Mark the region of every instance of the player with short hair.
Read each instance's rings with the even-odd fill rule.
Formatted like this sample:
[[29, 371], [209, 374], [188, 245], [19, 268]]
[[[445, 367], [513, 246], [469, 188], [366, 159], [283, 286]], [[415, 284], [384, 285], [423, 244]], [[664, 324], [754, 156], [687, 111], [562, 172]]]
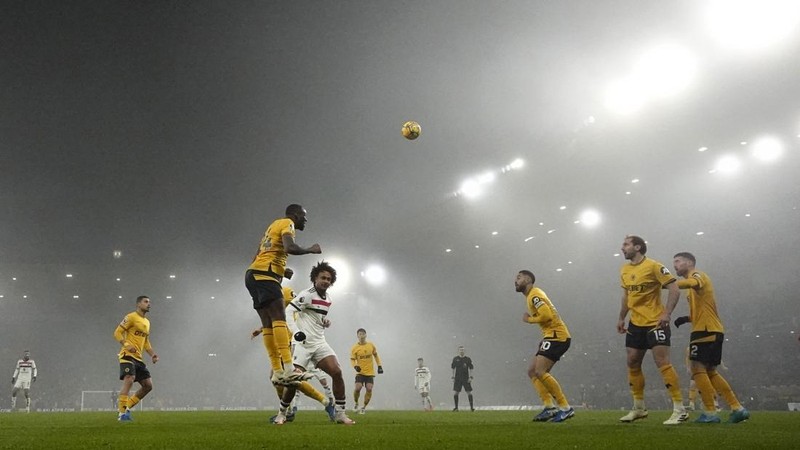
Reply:
[[[550, 373], [553, 367], [569, 348], [571, 341], [571, 336], [566, 326], [552, 302], [547, 296], [544, 291], [535, 285], [535, 276], [530, 270], [520, 270], [515, 279], [515, 290], [523, 295], [526, 299], [527, 310], [523, 316], [523, 322], [531, 324], [539, 324], [543, 337], [538, 346], [538, 350], [528, 367], [528, 375], [534, 387], [539, 394], [545, 407], [533, 420], [540, 421], [563, 422], [573, 417], [575, 413], [573, 408], [569, 404], [558, 381]], [[549, 403], [555, 398], [558, 408]]]
[[[152, 300], [144, 294], [136, 298], [136, 310], [126, 315], [114, 331], [114, 339], [122, 345], [118, 355], [120, 366], [119, 379], [123, 382], [119, 392], [118, 407], [118, 421], [123, 422], [132, 422], [131, 409], [153, 389], [151, 375], [144, 362], [143, 353], [147, 352], [151, 357], [152, 363], [156, 364], [159, 359], [152, 346], [150, 338], [150, 322], [146, 315], [150, 310]], [[133, 396], [129, 397], [130, 390], [134, 382], [140, 383], [140, 388]]]
[[11, 409], [14, 410], [16, 406], [17, 395], [20, 389], [22, 390], [26, 400], [26, 410], [29, 414], [31, 405], [30, 392], [31, 384], [36, 381], [38, 372], [35, 362], [30, 357], [30, 351], [25, 349], [22, 359], [18, 360], [12, 378], [13, 389], [12, 390]]
[[421, 396], [423, 410], [430, 411], [433, 409], [432, 402], [430, 396], [430, 391], [431, 373], [429, 368], [424, 365], [423, 357], [417, 358], [418, 365], [415, 371], [415, 388]]
[[[356, 372], [354, 391], [354, 408], [360, 414], [365, 414], [365, 410], [371, 399], [374, 386], [374, 379], [376, 374], [374, 365], [377, 364], [377, 374], [383, 374], [382, 364], [375, 345], [371, 342], [366, 340], [367, 333], [364, 328], [359, 328], [357, 331], [358, 342], [352, 346], [350, 359], [352, 366]], [[362, 388], [366, 389], [363, 406], [359, 409], [359, 399]]]
[[675, 321], [676, 327], [688, 322], [692, 323], [689, 351], [689, 357], [691, 364], [692, 379], [697, 384], [703, 404], [704, 411], [695, 422], [700, 423], [721, 423], [715, 403], [715, 391], [725, 398], [732, 411], [727, 422], [738, 423], [749, 419], [750, 414], [740, 403], [727, 381], [716, 369], [721, 363], [724, 335], [724, 328], [718, 314], [713, 284], [707, 274], [696, 269], [696, 257], [688, 252], [681, 252], [674, 256], [673, 265], [677, 274], [684, 279], [678, 280], [678, 288], [688, 289], [689, 316], [678, 317]]
[[452, 378], [454, 382], [454, 406], [453, 411], [458, 411], [459, 395], [463, 388], [467, 393], [471, 411], [475, 411], [472, 391], [473, 391], [471, 383], [473, 379], [472, 371], [474, 368], [471, 358], [465, 355], [465, 350], [464, 346], [458, 346], [458, 355], [454, 357], [451, 363], [451, 367], [453, 371]]
[[304, 249], [295, 243], [295, 229], [303, 230], [307, 222], [306, 211], [301, 205], [291, 204], [286, 208], [285, 217], [272, 222], [263, 235], [257, 252], [245, 275], [245, 284], [252, 298], [254, 308], [261, 319], [263, 343], [268, 353], [273, 374], [272, 383], [288, 384], [305, 380], [304, 375], [294, 371], [286, 321], [285, 308], [282, 299], [281, 283], [284, 277], [288, 255], [320, 254], [321, 249], [318, 243]]
[[[341, 368], [335, 352], [326, 341], [323, 331], [332, 324], [327, 316], [333, 301], [327, 290], [336, 282], [336, 270], [323, 260], [311, 269], [310, 278], [313, 284], [311, 288], [302, 291], [288, 305], [297, 312], [295, 318], [296, 330], [294, 337], [296, 344], [294, 350], [294, 366], [305, 373], [315, 366], [331, 376], [336, 407], [335, 422], [350, 425], [356, 423], [346, 416], [346, 390]], [[280, 409], [273, 423], [280, 425], [286, 423], [288, 410], [296, 392], [296, 385], [287, 385], [280, 403]]]
[[[657, 261], [646, 257], [647, 247], [646, 242], [639, 236], [630, 235], [625, 237], [621, 250], [625, 257], [630, 263], [623, 265], [620, 270], [621, 286], [623, 291], [617, 327], [618, 333], [626, 335], [625, 342], [627, 353], [628, 378], [634, 402], [633, 409], [619, 420], [623, 422], [632, 422], [649, 416], [644, 402], [644, 392], [645, 380], [641, 366], [647, 350], [651, 350], [656, 365], [661, 373], [664, 383], [673, 402], [673, 413], [663, 424], [668, 425], [676, 425], [684, 422], [689, 418], [683, 403], [678, 374], [670, 362], [670, 316], [681, 295], [675, 279], [666, 267]], [[662, 304], [661, 289], [668, 289], [668, 298], [666, 306]], [[625, 320], [629, 311], [631, 313], [629, 325], [626, 329]]]

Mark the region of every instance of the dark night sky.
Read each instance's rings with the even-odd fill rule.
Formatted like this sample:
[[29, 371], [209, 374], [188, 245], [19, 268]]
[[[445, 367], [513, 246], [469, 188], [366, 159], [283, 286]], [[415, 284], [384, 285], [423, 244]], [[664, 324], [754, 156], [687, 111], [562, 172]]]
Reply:
[[[723, 50], [705, 33], [697, 2], [573, 1], [101, 2], [3, 2], [0, 7], [0, 315], [3, 365], [10, 369], [23, 347], [30, 347], [45, 368], [56, 353], [31, 325], [48, 316], [48, 326], [60, 327], [58, 316], [87, 327], [73, 339], [91, 350], [111, 374], [84, 383], [114, 385], [112, 328], [143, 290], [154, 297], [154, 339], [188, 365], [212, 343], [237, 364], [262, 365], [263, 351], [256, 343], [241, 350], [238, 341], [256, 321], [240, 279], [266, 225], [295, 201], [308, 208], [309, 222], [298, 243], [321, 243], [325, 257], [349, 261], [354, 283], [340, 291], [342, 328], [330, 330], [339, 357], [346, 360], [358, 326], [368, 327], [399, 383], [409, 383], [418, 353], [440, 360], [441, 391], [447, 390], [447, 365], [458, 344], [465, 343], [482, 369], [502, 361], [512, 365], [506, 377], [517, 382], [539, 332], [519, 322], [524, 303], [511, 284], [518, 269], [532, 269], [561, 312], [579, 344], [622, 349], [614, 328], [619, 305], [618, 250], [626, 233], [642, 234], [650, 242], [652, 256], [668, 264], [676, 251], [693, 251], [718, 285], [722, 314], [734, 337], [745, 338], [759, 314], [782, 318], [775, 334], [787, 338], [797, 323], [800, 135], [800, 34], [767, 51], [746, 54]], [[624, 76], [647, 45], [665, 39], [681, 43], [697, 56], [697, 73], [688, 90], [671, 99], [647, 103], [638, 114], [621, 117], [605, 109], [602, 93], [609, 82]], [[453, 196], [464, 178], [503, 167], [517, 157], [526, 160], [524, 169], [499, 175], [483, 197], [473, 200]], [[786, 146], [776, 164], [755, 163], [746, 144], [764, 133], [779, 137]], [[359, 275], [367, 263], [382, 263], [390, 273], [387, 287], [367, 287]], [[744, 157], [743, 170], [732, 176], [708, 172], [725, 152]], [[603, 220], [594, 230], [573, 223], [584, 208], [596, 208]], [[413, 143], [402, 138], [399, 126], [408, 119], [422, 123], [422, 136]], [[289, 263], [303, 273], [317, 260], [298, 256]], [[497, 338], [511, 343], [496, 352]], [[625, 370], [622, 358], [608, 365]], [[159, 376], [171, 382], [168, 365]]]

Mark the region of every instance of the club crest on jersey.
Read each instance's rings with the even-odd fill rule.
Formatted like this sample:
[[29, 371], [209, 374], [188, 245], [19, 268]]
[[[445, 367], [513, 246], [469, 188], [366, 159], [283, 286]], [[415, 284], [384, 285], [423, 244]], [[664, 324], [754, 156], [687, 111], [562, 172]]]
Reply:
[[702, 278], [700, 274], [701, 273], [696, 272], [691, 276], [697, 279], [701, 279]]
[[661, 266], [660, 271], [662, 275], [670, 275], [670, 271], [665, 266]]

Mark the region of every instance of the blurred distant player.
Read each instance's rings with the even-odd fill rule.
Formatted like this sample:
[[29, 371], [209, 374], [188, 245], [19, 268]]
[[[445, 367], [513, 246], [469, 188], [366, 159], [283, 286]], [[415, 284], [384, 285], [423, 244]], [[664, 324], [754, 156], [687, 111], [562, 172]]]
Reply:
[[[326, 262], [322, 261], [312, 268], [310, 278], [313, 284], [311, 288], [301, 291], [295, 299], [290, 302], [289, 308], [296, 310], [295, 320], [296, 330], [294, 337], [296, 344], [294, 350], [294, 366], [303, 371], [310, 370], [315, 366], [331, 376], [335, 403], [335, 422], [350, 425], [356, 423], [346, 416], [346, 389], [340, 364], [335, 353], [325, 339], [324, 330], [332, 324], [327, 316], [333, 301], [327, 291], [336, 282], [336, 270]], [[280, 425], [287, 422], [287, 414], [297, 389], [295, 385], [287, 385], [280, 403], [280, 409], [273, 423]]]
[[30, 388], [32, 383], [36, 381], [37, 375], [37, 370], [35, 362], [30, 357], [30, 350], [25, 350], [22, 359], [18, 360], [12, 378], [13, 390], [12, 388], [11, 410], [15, 409], [17, 396], [19, 390], [23, 391], [26, 401], [26, 411], [30, 413], [30, 407], [31, 403], [30, 396]]
[[[118, 421], [123, 422], [132, 421], [130, 410], [144, 398], [153, 388], [151, 375], [144, 362], [143, 353], [147, 352], [151, 357], [152, 363], [156, 364], [159, 358], [153, 349], [150, 339], [150, 322], [146, 315], [150, 310], [150, 298], [146, 296], [139, 296], [136, 300], [136, 311], [127, 314], [114, 331], [114, 339], [122, 345], [118, 355], [120, 366], [120, 378], [122, 385], [119, 392], [118, 407]], [[129, 397], [130, 390], [134, 382], [140, 383], [140, 388], [134, 395]]]
[[696, 259], [691, 253], [682, 252], [675, 255], [673, 263], [677, 274], [684, 279], [678, 280], [678, 287], [688, 289], [689, 315], [675, 319], [676, 328], [687, 322], [693, 323], [690, 337], [689, 358], [691, 362], [692, 378], [696, 384], [703, 402], [704, 412], [695, 422], [700, 423], [720, 423], [714, 400], [715, 391], [721, 395], [732, 409], [728, 422], [737, 423], [749, 419], [750, 414], [739, 402], [730, 386], [723, 376], [717, 372], [717, 368], [721, 363], [724, 329], [717, 312], [714, 288], [709, 276], [695, 269]]
[[322, 252], [318, 243], [306, 248], [301, 247], [295, 243], [295, 229], [303, 230], [307, 221], [305, 209], [296, 203], [287, 207], [285, 212], [286, 216], [271, 223], [265, 232], [253, 261], [246, 271], [245, 284], [252, 298], [254, 308], [261, 319], [263, 342], [268, 354], [273, 374], [272, 383], [285, 384], [302, 381], [303, 376], [293, 370], [290, 342], [288, 335], [281, 283], [283, 279], [288, 255], [318, 254]]
[[[331, 421], [334, 421], [334, 403], [332, 394], [324, 376], [319, 376], [320, 383], [326, 389], [327, 396], [322, 394], [307, 381], [298, 382], [296, 389], [309, 397], [318, 401], [325, 407]], [[294, 319], [295, 309], [291, 308], [292, 311], [287, 311], [287, 330], [290, 342], [295, 328]], [[292, 300], [296, 297], [294, 292], [289, 286], [283, 286], [282, 291], [284, 305], [288, 308]], [[295, 396], [290, 407], [287, 411], [286, 418], [286, 422], [291, 422], [295, 419], [297, 396]], [[285, 386], [281, 384], [274, 384], [279, 401], [283, 397]], [[262, 334], [264, 328], [257, 328], [251, 332], [251, 339], [252, 339]], [[293, 277], [293, 269], [285, 268], [284, 278], [288, 280]], [[271, 416], [270, 421], [274, 423], [276, 416]], [[293, 353], [294, 347], [294, 343], [291, 343], [290, 349]], [[270, 373], [271, 378], [274, 373]]]
[[[523, 322], [540, 325], [543, 337], [539, 344], [537, 353], [529, 364], [528, 375], [534, 387], [539, 394], [545, 407], [538, 415], [534, 417], [534, 421], [540, 421], [562, 422], [574, 417], [574, 410], [569, 404], [558, 381], [549, 373], [554, 365], [566, 352], [570, 348], [571, 337], [567, 328], [551, 301], [541, 289], [535, 286], [535, 276], [531, 271], [523, 270], [517, 274], [515, 281], [515, 290], [523, 295], [526, 299], [527, 310], [523, 316]], [[557, 401], [558, 408], [549, 403], [553, 398]]]
[[415, 371], [415, 388], [421, 396], [423, 409], [426, 411], [430, 411], [433, 409], [432, 402], [430, 398], [430, 391], [431, 373], [428, 367], [425, 368], [423, 358], [417, 358], [418, 365]]
[[471, 358], [465, 355], [465, 350], [463, 346], [458, 346], [458, 355], [453, 358], [451, 365], [453, 371], [452, 378], [454, 382], [454, 406], [453, 411], [458, 411], [459, 395], [462, 389], [466, 390], [471, 410], [474, 411], [474, 406], [471, 383], [473, 379], [472, 372], [474, 368]]
[[[375, 372], [374, 363], [377, 363], [377, 374], [383, 374], [383, 370], [380, 359], [375, 345], [371, 342], [366, 340], [367, 333], [365, 329], [361, 328], [357, 330], [358, 341], [351, 349], [351, 364], [356, 372], [354, 394], [354, 399], [355, 409], [360, 414], [365, 414], [365, 410], [371, 399], [374, 385]], [[359, 399], [362, 387], [366, 388], [363, 406], [359, 409]]]
[[[688, 414], [685, 410], [677, 372], [670, 362], [670, 315], [677, 304], [680, 294], [676, 281], [667, 268], [657, 261], [646, 257], [647, 245], [640, 236], [627, 236], [624, 240], [621, 250], [625, 258], [631, 262], [623, 265], [620, 270], [620, 280], [623, 291], [617, 327], [618, 333], [626, 335], [625, 342], [627, 357], [628, 379], [634, 401], [633, 409], [619, 420], [623, 422], [631, 422], [648, 417], [644, 401], [645, 378], [641, 366], [647, 350], [651, 350], [656, 365], [660, 372], [673, 404], [673, 414], [662, 424], [673, 425], [685, 422], [688, 418]], [[661, 294], [662, 288], [668, 290], [667, 306], [662, 305]], [[629, 310], [631, 314], [629, 325], [625, 328], [625, 320]]]

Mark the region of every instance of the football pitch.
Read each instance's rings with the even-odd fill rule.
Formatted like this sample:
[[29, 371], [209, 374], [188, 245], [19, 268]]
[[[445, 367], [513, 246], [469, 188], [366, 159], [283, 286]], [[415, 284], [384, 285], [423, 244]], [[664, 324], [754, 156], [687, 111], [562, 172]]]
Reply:
[[[548, 448], [552, 449], [705, 448], [798, 448], [800, 437], [800, 413], [753, 411], [749, 421], [738, 424], [687, 424], [667, 426], [661, 424], [670, 414], [666, 411], [651, 411], [649, 418], [630, 424], [618, 423], [621, 411], [578, 411], [575, 417], [564, 423], [532, 423], [532, 412], [508, 411], [433, 411], [369, 411], [364, 415], [350, 414], [357, 424], [349, 426], [331, 424], [323, 411], [300, 411], [293, 423], [277, 426], [268, 423], [269, 412], [225, 412], [213, 411], [191, 412], [136, 412], [133, 423], [117, 423], [115, 413], [0, 413], [0, 448], [19, 449], [121, 448], [142, 449], [212, 448], [253, 449], [267, 448], [398, 449]], [[725, 421], [727, 412], [720, 415]]]

